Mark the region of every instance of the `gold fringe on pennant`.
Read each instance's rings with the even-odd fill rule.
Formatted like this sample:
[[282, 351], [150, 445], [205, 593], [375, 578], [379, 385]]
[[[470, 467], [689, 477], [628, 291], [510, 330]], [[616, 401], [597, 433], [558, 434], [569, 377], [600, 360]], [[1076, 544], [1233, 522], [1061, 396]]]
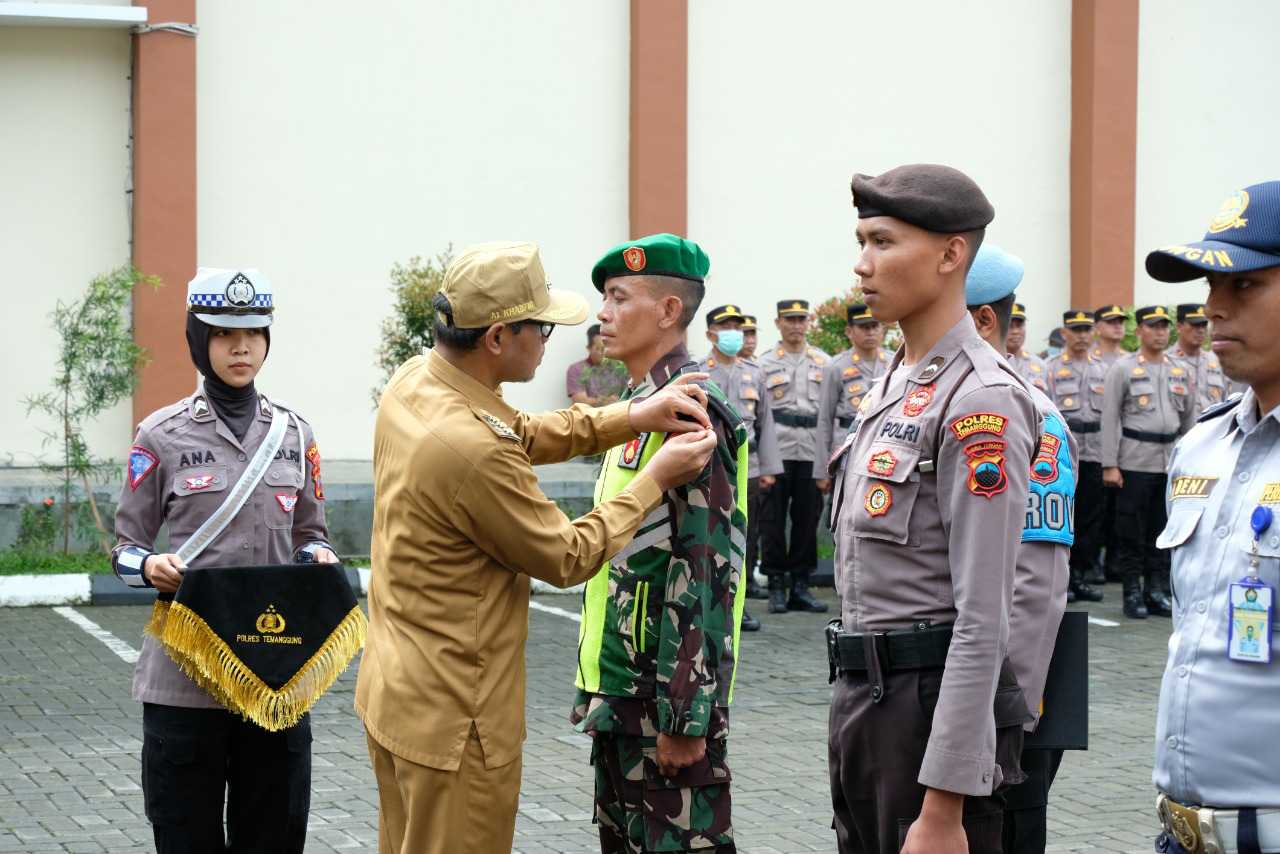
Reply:
[[144, 628], [144, 632], [151, 635], [163, 644], [163, 636], [172, 600], [165, 600], [157, 599], [153, 605], [153, 609], [150, 617]]
[[248, 669], [201, 617], [181, 604], [173, 603], [162, 616], [158, 601], [146, 631], [159, 621], [163, 631], [158, 637], [169, 655], [194, 681], [230, 710], [270, 731], [278, 731], [295, 725], [329, 688], [365, 643], [368, 621], [358, 605], [348, 613], [308, 662], [278, 691], [273, 690]]

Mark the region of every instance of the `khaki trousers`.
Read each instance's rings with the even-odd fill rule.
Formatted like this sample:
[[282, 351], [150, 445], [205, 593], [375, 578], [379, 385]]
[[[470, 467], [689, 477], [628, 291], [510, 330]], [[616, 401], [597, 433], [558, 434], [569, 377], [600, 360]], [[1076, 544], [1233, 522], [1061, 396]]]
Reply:
[[477, 731], [473, 725], [458, 771], [444, 771], [417, 764], [389, 751], [365, 731], [379, 792], [379, 854], [494, 854], [511, 851], [520, 787], [522, 763], [520, 757], [496, 769], [486, 769]]

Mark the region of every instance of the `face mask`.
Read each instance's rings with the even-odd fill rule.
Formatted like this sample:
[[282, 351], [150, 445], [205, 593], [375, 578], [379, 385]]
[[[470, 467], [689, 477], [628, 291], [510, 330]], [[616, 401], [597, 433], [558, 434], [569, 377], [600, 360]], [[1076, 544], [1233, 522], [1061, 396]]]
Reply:
[[723, 353], [729, 356], [734, 356], [740, 352], [744, 344], [744, 333], [740, 330], [722, 330], [717, 333], [718, 349]]

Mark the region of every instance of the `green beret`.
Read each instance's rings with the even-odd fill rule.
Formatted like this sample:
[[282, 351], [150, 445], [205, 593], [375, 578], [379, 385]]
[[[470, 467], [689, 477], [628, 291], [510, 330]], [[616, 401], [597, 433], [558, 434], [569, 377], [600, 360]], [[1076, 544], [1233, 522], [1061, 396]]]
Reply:
[[854, 205], [858, 210], [860, 219], [882, 216], [890, 216], [929, 231], [939, 233], [962, 233], [985, 227], [994, 219], [995, 211], [977, 184], [965, 174], [953, 168], [934, 164], [915, 164], [895, 168], [878, 176], [854, 175], [851, 184]]
[[592, 281], [597, 290], [603, 293], [605, 280], [615, 276], [648, 275], [669, 276], [703, 282], [709, 269], [709, 258], [700, 246], [692, 241], [669, 233], [662, 233], [619, 244], [608, 251], [592, 268]]

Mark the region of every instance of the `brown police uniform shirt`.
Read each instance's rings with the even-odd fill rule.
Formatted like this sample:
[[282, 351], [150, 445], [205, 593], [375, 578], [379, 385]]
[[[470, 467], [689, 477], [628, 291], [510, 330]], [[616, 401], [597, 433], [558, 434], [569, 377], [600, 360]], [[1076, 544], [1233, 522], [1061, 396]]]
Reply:
[[1199, 350], [1194, 353], [1188, 353], [1178, 344], [1172, 356], [1182, 363], [1190, 372], [1195, 395], [1197, 413], [1228, 399], [1230, 383], [1223, 372], [1216, 356], [1206, 350]]
[[[798, 354], [790, 353], [780, 345], [760, 355], [757, 361], [764, 374], [765, 387], [773, 410], [780, 453], [783, 460], [812, 461], [816, 442], [816, 419], [820, 406], [824, 369], [831, 359], [827, 354], [809, 345]], [[813, 418], [815, 426], [794, 426], [781, 423], [777, 415], [781, 414]]]
[[919, 363], [895, 384], [891, 373], [903, 370], [901, 349], [890, 366], [890, 377], [878, 384], [863, 402], [859, 425], [832, 464], [836, 587], [841, 591], [843, 628], [853, 632], [905, 629], [922, 620], [954, 627], [929, 741], [918, 779], [922, 785], [976, 796], [989, 795], [1003, 778], [995, 757], [996, 737], [993, 701], [1006, 650], [1016, 561], [1027, 508], [1030, 466], [1040, 437], [1040, 417], [1030, 395], [1004, 359], [980, 339], [967, 312]]
[[[1194, 424], [1196, 413], [1188, 368], [1164, 355], [1153, 363], [1137, 352], [1119, 358], [1108, 372], [1105, 385], [1101, 446], [1102, 466], [1140, 472], [1165, 473], [1177, 437], [1187, 432]], [[1168, 442], [1145, 441], [1123, 435], [1124, 429], [1168, 436]]]
[[[137, 563], [144, 553], [155, 553], [155, 540], [162, 524], [168, 524], [169, 552], [176, 552], [221, 505], [263, 442], [270, 426], [273, 401], [260, 394], [259, 407], [242, 443], [216, 415], [201, 386], [192, 396], [155, 412], [139, 423], [133, 449], [131, 471], [119, 499], [115, 516], [117, 543], [113, 551], [118, 573], [125, 574], [120, 561]], [[188, 565], [194, 567], [294, 564], [300, 551], [312, 543], [327, 544], [319, 452], [309, 423], [294, 414], [278, 452], [250, 496], [225, 529]], [[221, 704], [182, 672], [151, 635], [144, 635], [131, 692], [136, 701], [195, 708], [221, 708]], [[142, 461], [133, 471], [133, 458]]]
[[734, 409], [742, 418], [748, 434], [749, 450], [748, 478], [756, 478], [762, 475], [776, 475], [782, 473], [783, 469], [769, 395], [764, 393], [763, 374], [758, 365], [738, 357], [727, 360], [713, 350], [701, 361], [699, 368], [710, 375], [711, 382], [721, 389]]
[[374, 442], [375, 499], [369, 600], [370, 628], [357, 682], [355, 708], [371, 736], [390, 751], [415, 763], [443, 770], [457, 770], [472, 725], [477, 729], [487, 768], [501, 767], [519, 756], [525, 735], [525, 656], [530, 576], [563, 588], [586, 580], [628, 543], [645, 517], [659, 505], [663, 493], [643, 471], [618, 495], [577, 520], [569, 520], [539, 488], [532, 466], [599, 452], [636, 436], [629, 423], [627, 402], [596, 409], [584, 406], [531, 416], [513, 409], [502, 398], [433, 352], [407, 361], [389, 381], [378, 409]]
[[1023, 348], [1016, 353], [1009, 354], [1009, 360], [1016, 373], [1037, 389], [1047, 394], [1052, 394], [1052, 378], [1044, 360]]
[[825, 479], [827, 464], [846, 436], [863, 398], [870, 392], [873, 383], [883, 375], [894, 354], [890, 351], [879, 349], [873, 358], [863, 358], [854, 348], [835, 355], [825, 368], [819, 409], [813, 473], [814, 479]]
[[1080, 461], [1097, 463], [1101, 461], [1101, 424], [1107, 367], [1088, 353], [1085, 360], [1073, 360], [1064, 353], [1048, 361], [1048, 368], [1053, 375], [1054, 387], [1053, 401], [1062, 415], [1079, 447]]

